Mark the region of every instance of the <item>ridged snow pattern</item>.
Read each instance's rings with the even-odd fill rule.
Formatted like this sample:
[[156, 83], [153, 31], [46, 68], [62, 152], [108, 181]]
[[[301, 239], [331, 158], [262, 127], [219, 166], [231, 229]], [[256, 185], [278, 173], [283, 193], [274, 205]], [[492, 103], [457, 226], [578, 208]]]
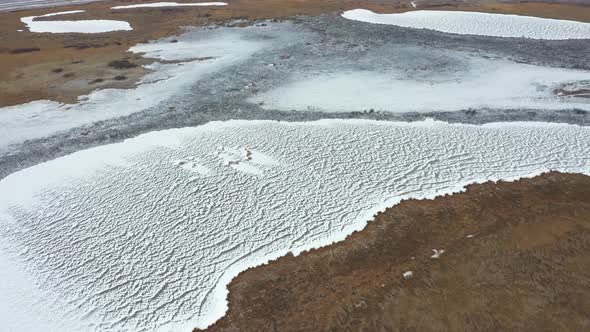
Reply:
[[372, 23], [394, 25], [405, 27], [430, 29], [448, 33], [502, 37], [521, 37], [525, 38], [558, 40], [571, 39], [590, 39], [590, 24], [582, 22], [542, 18], [526, 16], [455, 11], [432, 11], [428, 10], [389, 14], [380, 14], [364, 9], [356, 9], [343, 12], [342, 16], [348, 19]]
[[[9, 285], [30, 280], [39, 286], [19, 287], [0, 286], [2, 302], [12, 304], [0, 313], [3, 328], [19, 330], [68, 331], [116, 331], [188, 330], [196, 326], [203, 327], [221, 317], [225, 311], [226, 284], [240, 271], [286, 253], [328, 244], [364, 227], [373, 214], [406, 198], [425, 198], [461, 190], [467, 183], [532, 176], [549, 169], [585, 173], [590, 171], [590, 128], [571, 125], [532, 123], [489, 124], [481, 126], [448, 124], [437, 122], [400, 123], [353, 120], [324, 120], [310, 123], [290, 123], [255, 121], [234, 121], [150, 133], [123, 142], [82, 151], [17, 172], [0, 181], [0, 265], [4, 265], [0, 285]], [[28, 326], [30, 317], [42, 321], [42, 325]], [[6, 266], [18, 272], [18, 277], [6, 272]]]

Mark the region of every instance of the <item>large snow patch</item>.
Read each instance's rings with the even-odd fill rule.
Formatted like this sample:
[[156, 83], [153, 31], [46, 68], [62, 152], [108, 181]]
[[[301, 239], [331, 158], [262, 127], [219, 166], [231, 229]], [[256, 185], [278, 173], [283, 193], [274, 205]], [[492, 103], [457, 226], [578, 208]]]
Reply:
[[128, 31], [133, 29], [128, 22], [113, 20], [85, 20], [63, 21], [55, 21], [35, 20], [38, 18], [42, 18], [70, 14], [82, 13], [85, 10], [76, 10], [72, 11], [69, 11], [53, 13], [37, 16], [22, 17], [21, 20], [28, 28], [30, 32], [42, 33], [46, 32], [51, 33], [101, 33], [115, 31]]
[[470, 56], [466, 54], [464, 59], [466, 64], [465, 68], [439, 73], [432, 67], [422, 70], [414, 68], [389, 68], [380, 72], [355, 70], [319, 74], [294, 75], [291, 81], [252, 98], [251, 102], [262, 103], [264, 108], [286, 110], [342, 112], [366, 111], [372, 109], [377, 111], [400, 112], [428, 112], [465, 110], [470, 108], [555, 110], [576, 108], [590, 111], [590, 102], [583, 98], [562, 98], [552, 92], [566, 83], [586, 80], [590, 75], [589, 71], [537, 66], [496, 59], [484, 59]]
[[[120, 143], [85, 150], [14, 173], [0, 181], [0, 264], [12, 267], [7, 273], [0, 273], [0, 285], [27, 285], [23, 287], [0, 287], [0, 298], [13, 306], [12, 310], [0, 312], [0, 320], [6, 330], [48, 331], [190, 330], [194, 326], [204, 327], [222, 316], [226, 308], [226, 285], [238, 272], [284, 254], [331, 243], [363, 227], [373, 214], [406, 198], [423, 198], [458, 191], [468, 183], [535, 175], [545, 170], [590, 173], [590, 128], [571, 125], [532, 123], [499, 123], [480, 126], [454, 125], [432, 121], [405, 123], [347, 120], [326, 120], [312, 123], [295, 123], [235, 121], [149, 133]], [[31, 316], [42, 323], [29, 328]]]
[[428, 10], [389, 14], [380, 14], [364, 9], [356, 9], [343, 12], [342, 16], [348, 19], [365, 22], [400, 26], [404, 27], [430, 29], [448, 33], [502, 37], [520, 37], [536, 39], [562, 40], [567, 39], [590, 39], [590, 23], [565, 20], [550, 19], [526, 16], [455, 11], [432, 11]]

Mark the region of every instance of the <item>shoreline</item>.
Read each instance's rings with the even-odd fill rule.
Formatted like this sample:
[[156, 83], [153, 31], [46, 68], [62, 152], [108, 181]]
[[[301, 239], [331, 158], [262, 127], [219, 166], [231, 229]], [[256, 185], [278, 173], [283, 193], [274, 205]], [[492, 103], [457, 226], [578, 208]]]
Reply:
[[[36, 188], [54, 188], [53, 183], [60, 183], [64, 188], [53, 191], [39, 197], [40, 203], [46, 200], [55, 206], [64, 207], [74, 215], [88, 211], [88, 216], [75, 217], [65, 220], [39, 215], [12, 215], [15, 220], [22, 220], [23, 227], [28, 230], [24, 243], [31, 243], [29, 251], [22, 258], [55, 255], [57, 263], [81, 256], [76, 252], [97, 245], [94, 241], [70, 245], [59, 238], [76, 238], [79, 233], [90, 235], [100, 232], [107, 241], [115, 240], [131, 262], [144, 262], [153, 267], [152, 260], [144, 260], [162, 250], [160, 240], [139, 252], [133, 249], [135, 245], [145, 243], [146, 237], [140, 234], [122, 243], [116, 240], [119, 233], [129, 234], [125, 222], [100, 223], [100, 218], [93, 217], [93, 204], [70, 206], [69, 202], [79, 201], [79, 197], [100, 197], [116, 205], [124, 205], [125, 192], [163, 192], [148, 200], [130, 204], [129, 211], [150, 211], [146, 214], [131, 212], [119, 213], [117, 208], [111, 211], [121, 220], [135, 219], [139, 222], [149, 215], [155, 222], [142, 225], [143, 233], [148, 234], [159, 230], [163, 234], [176, 234], [177, 241], [169, 242], [163, 247], [180, 252], [181, 257], [192, 257], [192, 259], [182, 259], [176, 263], [191, 267], [189, 280], [194, 284], [187, 289], [203, 289], [194, 294], [199, 300], [191, 300], [186, 303], [202, 303], [200, 308], [182, 306], [184, 312], [191, 312], [204, 318], [211, 316], [210, 312], [225, 296], [225, 279], [221, 275], [234, 268], [257, 265], [269, 255], [288, 252], [279, 251], [281, 247], [293, 250], [332, 243], [337, 236], [341, 239], [354, 230], [363, 228], [375, 211], [375, 206], [379, 206], [389, 198], [387, 205], [395, 203], [393, 196], [422, 198], [460, 190], [456, 185], [455, 176], [461, 174], [465, 182], [474, 182], [481, 178], [494, 179], [494, 175], [486, 175], [488, 170], [499, 170], [497, 177], [508, 179], [534, 174], [540, 170], [548, 168], [571, 172], [588, 172], [587, 162], [583, 159], [577, 162], [572, 158], [586, 151], [584, 140], [578, 149], [564, 151], [563, 164], [550, 153], [564, 143], [573, 148], [577, 139], [587, 137], [587, 128], [574, 126], [554, 125], [550, 128], [530, 128], [523, 124], [508, 124], [503, 128], [497, 125], [480, 128], [476, 126], [452, 125], [430, 122], [419, 124], [368, 122], [350, 120], [292, 124], [242, 121], [227, 123], [214, 123], [198, 128], [189, 128], [149, 134], [120, 144], [84, 151], [19, 172], [1, 181], [4, 189], [13, 193], [7, 198], [6, 207], [27, 204], [30, 192], [37, 192]], [[232, 204], [238, 211], [253, 211], [249, 214], [225, 219], [218, 211], [229, 211], [225, 202], [219, 201], [221, 208], [212, 213], [198, 212], [193, 218], [202, 222], [181, 223], [185, 226], [179, 231], [177, 227], [169, 228], [180, 220], [174, 208], [161, 208], [157, 211], [149, 209], [150, 201], [159, 201], [158, 206], [183, 207], [196, 212], [208, 196], [216, 197], [232, 188], [244, 194], [255, 188], [266, 186], [294, 187], [292, 191], [280, 193], [273, 190], [259, 197], [259, 202], [284, 202], [286, 197], [297, 204], [283, 209], [272, 210], [272, 215], [265, 215], [266, 208], [256, 209], [252, 203]], [[218, 157], [208, 153], [220, 146], [235, 146], [235, 142], [244, 142], [267, 156], [273, 166], [265, 169], [271, 177], [253, 177], [222, 165]], [[261, 250], [234, 251], [230, 249], [240, 241], [226, 241], [210, 250], [226, 252], [219, 261], [222, 265], [217, 269], [200, 269], [218, 260], [214, 253], [204, 253], [199, 248], [208, 246], [225, 236], [206, 236], [229, 226], [235, 228], [226, 235], [240, 234], [237, 238], [252, 239], [250, 246]], [[405, 158], [389, 157], [403, 155], [402, 151], [390, 152], [403, 145], [411, 151], [422, 151], [426, 147], [433, 147], [437, 153], [422, 161], [427, 170], [417, 171], [409, 165], [407, 170], [403, 166]], [[331, 142], [345, 132], [366, 148], [356, 149], [352, 151], [365, 151], [364, 156], [375, 163], [363, 163], [364, 157], [348, 158], [351, 147], [337, 146], [338, 152], [329, 153], [323, 142]], [[188, 178], [192, 176], [171, 165], [170, 159], [179, 159], [195, 160], [206, 169], [212, 170], [211, 176], [196, 181]], [[58, 275], [68, 275], [77, 270], [81, 272], [100, 268], [117, 256], [118, 251], [111, 247], [101, 253], [107, 262], [94, 262], [85, 266], [77, 265], [73, 270], [60, 268], [51, 274]], [[472, 134], [482, 138], [466, 151], [455, 148], [443, 149], [427, 141], [440, 142], [441, 146], [450, 147], [455, 138], [466, 137]], [[309, 194], [317, 196], [316, 200], [296, 189], [297, 185], [289, 186], [289, 183], [299, 183], [299, 188], [310, 187], [310, 183], [297, 180], [314, 178], [315, 174], [320, 179], [327, 179], [321, 189]], [[38, 218], [54, 226], [48, 243], [55, 243], [62, 254], [56, 255], [56, 248], [33, 244], [38, 236], [45, 233], [43, 225]], [[113, 188], [108, 185], [130, 170], [136, 175], [139, 165], [147, 167], [125, 187]], [[344, 165], [350, 171], [342, 170], [343, 177], [332, 177], [326, 174], [334, 174], [335, 166], [327, 167], [325, 171], [318, 171], [321, 160], [332, 160], [331, 165]], [[155, 187], [146, 187], [141, 174], [163, 174]], [[217, 184], [219, 178], [227, 179], [223, 185], [219, 185], [218, 193], [202, 194], [212, 181]], [[245, 226], [256, 220], [269, 230], [260, 235], [252, 233], [253, 228]], [[40, 271], [47, 271], [44, 263], [34, 259], [25, 265]], [[198, 137], [209, 137], [208, 131], [226, 139], [209, 141], [200, 145]], [[166, 279], [147, 277], [145, 271], [136, 271], [138, 279], [168, 282]], [[92, 297], [98, 301], [117, 302], [119, 298], [112, 295]], [[314, 210], [321, 207], [317, 218], [307, 220], [305, 211]], [[92, 279], [92, 273], [80, 273], [79, 282], [83, 284]], [[521, 147], [514, 151], [507, 142], [522, 142], [523, 146], [531, 146], [528, 150]], [[501, 161], [506, 157], [515, 165], [529, 165], [525, 168], [512, 168]], [[271, 140], [263, 133], [266, 129], [275, 128], [273, 137], [285, 138]], [[416, 137], [402, 145], [395, 142], [400, 137]], [[21, 232], [16, 228], [13, 239], [17, 249]], [[103, 278], [105, 284], [117, 277], [116, 273], [110, 273]], [[498, 142], [499, 150], [488, 151], [489, 142]], [[172, 200], [167, 189], [171, 183], [176, 183]], [[454, 157], [462, 153], [474, 158], [466, 158], [460, 162]], [[193, 203], [177, 199], [190, 193]], [[150, 147], [154, 142], [164, 147], [159, 152]], [[351, 190], [353, 183], [364, 183], [358, 190]], [[283, 149], [285, 142], [292, 142], [290, 152]], [[174, 151], [173, 155], [161, 157], [163, 151]], [[68, 169], [67, 165], [81, 165], [74, 171]], [[267, 239], [277, 239], [271, 246], [267, 247]], [[282, 215], [281, 211], [287, 211], [288, 215], [277, 219], [275, 215]], [[159, 298], [155, 303], [167, 302], [167, 297]], [[468, 160], [483, 160], [473, 166]], [[286, 238], [276, 237], [285, 232], [290, 235]], [[125, 151], [132, 151], [141, 157], [137, 158]], [[152, 288], [148, 288], [140, 294], [151, 293]], [[507, 140], [495, 141], [497, 136], [503, 137]], [[321, 228], [308, 234], [305, 230]], [[108, 166], [121, 164], [125, 164], [121, 168]], [[299, 168], [297, 161], [308, 166]], [[227, 268], [223, 267], [224, 262], [232, 263]], [[305, 141], [298, 141], [297, 137], [306, 137]], [[536, 146], [530, 142], [545, 142]], [[53, 174], [47, 180], [43, 174]], [[153, 160], [148, 156], [161, 156]], [[390, 142], [385, 147], [380, 142]], [[342, 184], [347, 190], [338, 189]], [[176, 265], [163, 262], [165, 266]], [[235, 132], [239, 137], [230, 137]], [[142, 304], [147, 307], [152, 301]], [[371, 165], [366, 169], [360, 165]], [[282, 132], [289, 135], [275, 135]], [[101, 156], [108, 156], [107, 162]], [[205, 300], [200, 297], [209, 294]], [[176, 170], [168, 173], [171, 167]], [[59, 284], [53, 287], [67, 286]], [[78, 225], [73, 230], [72, 224]], [[305, 148], [297, 148], [298, 144]], [[301, 135], [307, 132], [311, 135]]]
[[[567, 318], [548, 314], [554, 311], [547, 301], [552, 288], [563, 290], [550, 278], [544, 286], [527, 279], [530, 273], [553, 276], [557, 272], [528, 265], [509, 283], [500, 282], [491, 288], [475, 286], [493, 281], [481, 272], [480, 263], [469, 259], [477, 256], [488, 269], [505, 267], [495, 271], [497, 275], [510, 275], [510, 261], [519, 259], [522, 254], [532, 255], [549, 263], [564, 259], [553, 251], [565, 243], [577, 248], [567, 262], [583, 254], [584, 242], [577, 246], [567, 239], [578, 236], [582, 226], [584, 238], [590, 236], [588, 218], [590, 211], [590, 176], [550, 172], [531, 178], [469, 185], [465, 192], [442, 196], [429, 200], [407, 200], [378, 214], [363, 230], [352, 233], [344, 241], [302, 253], [298, 256], [288, 254], [267, 264], [246, 270], [233, 279], [228, 287], [229, 312], [205, 331], [280, 329], [285, 330], [373, 329], [388, 328], [395, 330], [416, 327], [425, 330], [467, 327], [477, 330], [494, 320], [497, 327], [507, 330], [537, 326], [542, 320], [533, 318], [533, 313], [498, 309], [514, 300], [516, 304], [529, 296], [536, 296], [542, 308], [537, 314], [550, 316], [545, 321], [552, 326], [567, 321], [570, 328], [584, 326], [584, 321], [575, 318], [575, 312], [564, 310]], [[523, 282], [544, 289], [533, 292], [517, 286]], [[569, 285], [581, 285], [587, 277], [576, 274]], [[438, 259], [431, 258], [432, 248], [445, 250]], [[520, 295], [506, 294], [510, 288], [517, 288]], [[448, 303], [444, 294], [454, 294], [455, 299]], [[429, 320], [423, 320], [423, 310], [429, 310]], [[574, 286], [571, 293], [587, 291]], [[503, 304], [495, 304], [502, 296], [507, 298]], [[453, 280], [457, 274], [464, 275], [464, 280]], [[465, 301], [474, 307], [469, 309], [463, 308]], [[407, 271], [413, 272], [411, 277], [403, 277]]]

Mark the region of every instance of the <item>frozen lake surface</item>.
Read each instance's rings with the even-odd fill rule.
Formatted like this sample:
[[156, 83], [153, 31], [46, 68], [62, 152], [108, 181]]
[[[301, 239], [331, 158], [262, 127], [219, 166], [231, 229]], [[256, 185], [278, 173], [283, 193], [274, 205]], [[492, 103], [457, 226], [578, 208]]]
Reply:
[[[4, 302], [16, 304], [0, 312], [4, 327], [24, 330], [99, 331], [122, 330], [145, 331], [203, 327], [221, 317], [225, 311], [226, 285], [241, 270], [287, 253], [331, 243], [364, 226], [374, 213], [407, 198], [427, 198], [458, 191], [468, 183], [536, 175], [545, 170], [590, 173], [590, 128], [571, 125], [532, 123], [499, 123], [483, 125], [453, 125], [431, 121], [408, 123], [349, 120], [325, 120], [317, 122], [291, 123], [256, 121], [215, 122], [199, 127], [153, 132], [119, 143], [82, 151], [16, 172], [0, 181], [0, 260], [11, 273], [0, 274]], [[27, 287], [9, 287], [21, 283]]]

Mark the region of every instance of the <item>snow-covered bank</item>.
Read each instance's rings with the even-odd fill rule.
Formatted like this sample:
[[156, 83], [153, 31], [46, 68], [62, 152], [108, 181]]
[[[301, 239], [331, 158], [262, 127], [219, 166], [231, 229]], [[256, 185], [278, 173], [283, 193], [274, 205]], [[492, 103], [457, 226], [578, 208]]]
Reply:
[[206, 2], [188, 3], [166, 2], [158, 2], [154, 3], [150, 3], [130, 5], [116, 6], [110, 8], [115, 10], [122, 9], [146, 8], [170, 7], [191, 7], [196, 6], [194, 7], [205, 6], [225, 6], [229, 4], [222, 2]]
[[[153, 132], [123, 142], [82, 151], [17, 172], [0, 181], [0, 262], [7, 261], [38, 283], [40, 297], [35, 287], [0, 289], [2, 298], [20, 298], [19, 310], [34, 317], [50, 318], [38, 330], [78, 331], [83, 330], [178, 330], [207, 325], [223, 315], [226, 307], [226, 284], [240, 271], [286, 253], [329, 244], [364, 226], [376, 211], [395, 204], [405, 198], [428, 198], [445, 193], [460, 191], [467, 183], [532, 176], [547, 169], [590, 174], [590, 128], [570, 125], [535, 123], [498, 123], [480, 126], [454, 125], [432, 121], [405, 123], [350, 120], [325, 120], [311, 123], [248, 121], [217, 122], [198, 127]], [[0, 274], [0, 283], [13, 284], [18, 276]], [[0, 320], [15, 324], [15, 330], [22, 326], [0, 316]], [[41, 297], [42, 302], [26, 301]]]
[[39, 16], [30, 16], [21, 18], [21, 20], [31, 32], [42, 33], [48, 32], [49, 33], [101, 33], [115, 31], [129, 31], [133, 29], [128, 22], [113, 20], [88, 20], [66, 21], [38, 21], [37, 18], [42, 18], [63, 15], [81, 13], [85, 10], [74, 10], [47, 14]]
[[567, 39], [590, 39], [590, 23], [514, 15], [494, 14], [475, 12], [447, 11], [413, 11], [404, 13], [380, 14], [364, 9], [355, 9], [344, 12], [342, 16], [347, 19], [378, 24], [386, 24], [414, 28], [429, 29], [448, 33], [503, 37], [507, 37], [560, 40]]
[[516, 63], [509, 61], [474, 57], [464, 54], [467, 67], [460, 71], [437, 73], [433, 70], [417, 70], [410, 68], [393, 68], [379, 72], [354, 70], [303, 76], [294, 75], [290, 82], [252, 98], [252, 102], [262, 102], [267, 109], [294, 110], [307, 111], [311, 110], [337, 112], [360, 112], [370, 110], [392, 112], [428, 112], [465, 110], [471, 108], [555, 110], [576, 108], [590, 110], [590, 103], [587, 99], [565, 98], [553, 94], [553, 90], [565, 83], [586, 80], [590, 75], [589, 71], [547, 67]]

